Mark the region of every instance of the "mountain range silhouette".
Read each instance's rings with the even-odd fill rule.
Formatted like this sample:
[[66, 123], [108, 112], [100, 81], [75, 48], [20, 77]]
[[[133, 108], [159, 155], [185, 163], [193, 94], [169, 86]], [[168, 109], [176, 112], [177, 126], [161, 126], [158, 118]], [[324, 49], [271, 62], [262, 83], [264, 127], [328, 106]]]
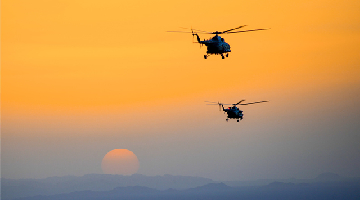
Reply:
[[[93, 174], [80, 177], [54, 177], [46, 179], [30, 179], [18, 180], [2, 179], [2, 200], [72, 200], [79, 199], [100, 200], [125, 199], [140, 200], [145, 199], [149, 200], [168, 199], [177, 200], [190, 199], [225, 199], [229, 200], [236, 199], [246, 199], [250, 200], [255, 199], [326, 199], [360, 199], [360, 178], [337, 178], [335, 182], [333, 179], [326, 181], [321, 177], [338, 177], [333, 175], [321, 175], [314, 179], [302, 179], [303, 182], [298, 183], [296, 179], [285, 179], [284, 181], [275, 181], [264, 185], [235, 187], [222, 182], [216, 182], [206, 178], [183, 176], [174, 176], [168, 175], [155, 177], [139, 175], [125, 177], [116, 175], [102, 175]], [[116, 186], [110, 189], [106, 190], [81, 189], [83, 185], [76, 185], [81, 184], [93, 187], [107, 183], [112, 183], [106, 186], [108, 186], [120, 180], [120, 185], [139, 183], [150, 183], [154, 181], [152, 186], [142, 186], [138, 185], [128, 186]], [[62, 192], [64, 189], [64, 184], [68, 184], [68, 188], [72, 186], [72, 191], [68, 192]], [[160, 183], [169, 185], [166, 189], [158, 189], [159, 186], [163, 187]], [[174, 186], [183, 186], [180, 188], [174, 188]], [[190, 184], [186, 188], [184, 183]], [[123, 184], [124, 180], [130, 181]], [[208, 182], [201, 185], [200, 182]], [[285, 182], [291, 180], [294, 182]]]

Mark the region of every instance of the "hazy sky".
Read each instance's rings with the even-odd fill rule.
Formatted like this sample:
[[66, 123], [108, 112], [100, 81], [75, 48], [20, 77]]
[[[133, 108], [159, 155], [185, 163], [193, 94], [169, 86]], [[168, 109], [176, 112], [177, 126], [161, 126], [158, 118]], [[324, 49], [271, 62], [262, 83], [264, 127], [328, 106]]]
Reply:
[[[114, 149], [128, 149], [134, 152], [140, 161], [139, 173], [146, 175], [161, 175], [166, 174], [199, 176], [220, 180], [243, 180], [263, 178], [312, 178], [323, 172], [333, 172], [343, 176], [360, 176], [360, 1], [326, 0], [312, 1], [308, 0], [236, 1], [183, 0], [179, 1], [158, 0], [154, 1], [36, 0], [27, 1], [13, 0], [3, 0], [1, 7], [1, 161], [2, 178], [43, 178], [51, 176], [80, 175], [91, 173], [102, 173], [101, 162], [106, 153]], [[231, 46], [229, 58], [222, 60], [220, 56], [211, 56], [206, 60], [202, 59], [207, 48], [192, 43], [192, 34], [168, 33], [167, 30], [182, 30], [178, 27], [186, 27], [212, 31], [225, 30], [247, 24], [249, 29], [268, 28], [272, 30], [236, 34], [222, 35]], [[269, 103], [243, 106], [244, 118], [239, 124], [234, 120], [226, 122], [226, 115], [218, 111], [218, 106], [206, 106], [204, 100], [234, 103], [242, 99], [250, 101], [270, 100]], [[199, 35], [203, 39], [211, 36]]]

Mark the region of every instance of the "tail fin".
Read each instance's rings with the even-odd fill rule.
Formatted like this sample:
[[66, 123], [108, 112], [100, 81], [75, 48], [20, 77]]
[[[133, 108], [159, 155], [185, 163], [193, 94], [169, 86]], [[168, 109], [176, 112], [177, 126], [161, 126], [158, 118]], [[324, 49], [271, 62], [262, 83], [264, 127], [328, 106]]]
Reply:
[[221, 107], [224, 111], [224, 107], [223, 104], [218, 102], [219, 107], [219, 111], [221, 111]]
[[200, 42], [200, 38], [197, 33], [192, 33], [193, 37], [194, 36], [196, 35], [198, 43], [202, 43]]

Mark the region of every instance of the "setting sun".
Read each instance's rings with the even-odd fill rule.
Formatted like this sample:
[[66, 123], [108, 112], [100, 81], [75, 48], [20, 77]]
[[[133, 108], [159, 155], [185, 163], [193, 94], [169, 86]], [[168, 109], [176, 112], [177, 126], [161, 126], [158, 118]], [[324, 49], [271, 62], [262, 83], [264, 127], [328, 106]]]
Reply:
[[137, 172], [139, 168], [139, 162], [137, 157], [133, 152], [126, 149], [114, 149], [106, 154], [103, 159], [102, 162], [102, 166], [101, 164], [102, 169], [105, 174], [114, 174], [129, 175], [133, 174]]

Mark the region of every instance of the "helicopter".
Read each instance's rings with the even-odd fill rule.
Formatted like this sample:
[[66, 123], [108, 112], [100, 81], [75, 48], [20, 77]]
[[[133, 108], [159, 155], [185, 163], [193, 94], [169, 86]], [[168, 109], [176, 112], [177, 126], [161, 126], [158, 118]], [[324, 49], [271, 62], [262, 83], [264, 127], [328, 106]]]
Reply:
[[[244, 100], [242, 100], [234, 104], [225, 104], [218, 102], [216, 102], [204, 101], [212, 104], [206, 104], [209, 105], [219, 105], [219, 109], [221, 112], [221, 107], [225, 114], [226, 113], [227, 113], [227, 117], [226, 121], [228, 121], [230, 117], [230, 119], [237, 119], [237, 123], [238, 122], [243, 119], [244, 113], [243, 115], [243, 111], [238, 108], [237, 105], [247, 105], [259, 103], [267, 102], [269, 101], [261, 101], [242, 104], [243, 101], [246, 101]], [[232, 105], [232, 107], [224, 108], [224, 105]]]
[[[198, 37], [197, 38], [197, 43], [207, 46], [207, 51], [205, 56], [204, 54], [204, 59], [207, 59], [210, 55], [214, 54], [216, 55], [220, 54], [223, 60], [224, 58], [225, 60], [225, 56], [228, 57], [229, 56], [229, 52], [231, 52], [229, 44], [225, 42], [224, 38], [223, 38], [218, 35], [223, 34], [237, 33], [255, 31], [265, 30], [269, 30], [267, 29], [255, 29], [249, 30], [235, 31], [233, 31], [244, 27], [248, 25], [243, 25], [241, 26], [223, 31], [220, 31], [210, 32], [191, 28], [191, 32], [181, 31], [166, 31], [169, 32], [190, 33], [194, 36]], [[201, 40], [198, 34], [215, 34], [215, 36], [207, 40]], [[183, 28], [186, 29], [188, 28]]]

